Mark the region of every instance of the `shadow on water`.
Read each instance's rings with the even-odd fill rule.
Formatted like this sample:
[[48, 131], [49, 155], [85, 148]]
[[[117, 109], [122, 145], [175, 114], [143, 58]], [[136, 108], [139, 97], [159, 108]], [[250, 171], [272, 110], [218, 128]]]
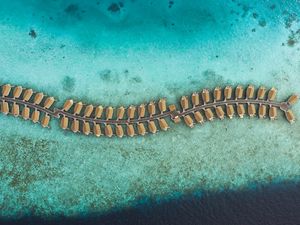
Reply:
[[228, 224], [233, 225], [237, 224], [250, 225], [267, 225], [300, 224], [300, 183], [282, 182], [282, 183], [258, 187], [254, 190], [238, 191], [229, 191], [218, 193], [206, 193], [200, 197], [193, 195], [188, 195], [176, 200], [169, 200], [159, 204], [155, 203], [148, 203], [145, 205], [141, 205], [123, 210], [110, 212], [104, 215], [100, 215], [95, 212], [85, 216], [68, 218], [64, 217], [58, 217], [54, 219], [47, 219], [36, 217], [28, 217], [15, 220], [8, 220], [0, 219], [0, 224], [70, 224], [74, 225], [79, 224], [95, 224], [116, 225], [120, 224], [124, 225], [145, 224], [149, 225], [168, 224], [176, 225], [203, 224], [207, 225]]

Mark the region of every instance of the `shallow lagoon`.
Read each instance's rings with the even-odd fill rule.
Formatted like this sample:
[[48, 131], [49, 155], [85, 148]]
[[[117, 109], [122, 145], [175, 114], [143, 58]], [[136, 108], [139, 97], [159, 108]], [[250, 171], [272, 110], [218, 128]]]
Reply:
[[[220, 85], [241, 83], [278, 87], [280, 101], [295, 92], [299, 94], [300, 50], [299, 18], [300, 6], [296, 0], [284, 4], [279, 1], [214, 1], [207, 5], [204, 1], [175, 1], [171, 2], [151, 1], [125, 1], [121, 4], [109, 1], [90, 1], [86, 4], [79, 1], [4, 1], [0, 3], [1, 22], [0, 49], [0, 83], [7, 82], [33, 88], [59, 98], [58, 106], [68, 97], [88, 102], [114, 106], [136, 104], [166, 96], [169, 102], [176, 103], [180, 97], [206, 87], [211, 88]], [[298, 123], [291, 126], [282, 118], [275, 122], [253, 119], [216, 121], [190, 130], [184, 125], [173, 126], [168, 132], [144, 137], [117, 139], [86, 137], [62, 131], [54, 120], [50, 130], [10, 117], [1, 116], [0, 198], [1, 216], [21, 216], [25, 214], [48, 215], [74, 215], [92, 212], [107, 212], [114, 208], [122, 208], [141, 202], [146, 202], [148, 198], [175, 198], [186, 192], [216, 191], [254, 188], [257, 184], [299, 179], [300, 171], [300, 127]], [[296, 117], [300, 115], [299, 104], [294, 107]]]

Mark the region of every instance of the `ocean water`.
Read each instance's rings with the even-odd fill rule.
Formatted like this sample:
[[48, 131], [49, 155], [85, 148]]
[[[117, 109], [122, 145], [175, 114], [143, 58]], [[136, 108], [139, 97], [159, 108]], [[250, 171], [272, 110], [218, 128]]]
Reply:
[[[58, 99], [57, 106], [61, 106], [66, 98], [71, 98], [89, 103], [117, 106], [144, 103], [164, 97], [171, 103], [177, 103], [180, 97], [202, 89], [225, 85], [248, 84], [274, 86], [278, 88], [278, 99], [284, 100], [292, 93], [300, 93], [299, 75], [300, 71], [300, 4], [298, 0], [280, 1], [230, 1], [214, 0], [209, 2], [201, 0], [145, 1], [140, 0], [122, 1], [79, 1], [59, 0], [53, 1], [23, 0], [10, 1], [2, 0], [0, 4], [0, 82], [22, 85], [44, 92]], [[143, 137], [116, 139], [87, 137], [60, 130], [58, 121], [51, 121], [51, 129], [44, 129], [29, 122], [1, 115], [0, 150], [0, 218], [21, 218], [25, 216], [35, 216], [49, 218], [60, 216], [70, 217], [87, 215], [91, 213], [105, 214], [112, 211], [145, 204], [151, 200], [159, 203], [165, 199], [176, 199], [188, 193], [195, 193], [200, 197], [208, 191], [214, 193], [255, 189], [260, 185], [275, 184], [285, 181], [298, 182], [300, 173], [300, 124], [289, 125], [283, 118], [275, 121], [252, 119], [215, 121], [190, 129], [183, 125], [172, 125], [169, 131]], [[300, 103], [292, 108], [296, 116], [300, 116]]]

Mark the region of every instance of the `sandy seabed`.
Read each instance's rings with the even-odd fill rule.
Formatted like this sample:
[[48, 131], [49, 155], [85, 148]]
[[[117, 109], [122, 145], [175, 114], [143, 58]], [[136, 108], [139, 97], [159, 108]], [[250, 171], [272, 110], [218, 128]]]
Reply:
[[[278, 99], [283, 100], [293, 93], [300, 93], [300, 65], [299, 54], [300, 42], [299, 19], [300, 7], [296, 0], [284, 4], [279, 1], [228, 1], [215, 0], [208, 4], [203, 1], [185, 1], [181, 0], [167, 1], [126, 1], [122, 2], [104, 1], [55, 1], [51, 2], [25, 1], [4, 1], [0, 2], [0, 54], [0, 81], [32, 88], [56, 97], [62, 106], [64, 99], [71, 98], [89, 103], [118, 106], [143, 103], [163, 97], [167, 98], [168, 102], [177, 103], [180, 97], [202, 89], [225, 85], [248, 84], [274, 86], [278, 88]], [[300, 123], [291, 125], [281, 118], [274, 122], [255, 119], [217, 121], [190, 129], [183, 125], [172, 126], [169, 131], [143, 137], [116, 139], [87, 137], [62, 131], [54, 120], [50, 131], [17, 118], [1, 116], [0, 177], [0, 215], [4, 217], [30, 214], [39, 215], [75, 215], [92, 211], [103, 212], [136, 204], [143, 199], [173, 197], [189, 192], [205, 190], [244, 189], [256, 184], [298, 179], [300, 172]], [[300, 104], [294, 107], [295, 116], [300, 116]]]

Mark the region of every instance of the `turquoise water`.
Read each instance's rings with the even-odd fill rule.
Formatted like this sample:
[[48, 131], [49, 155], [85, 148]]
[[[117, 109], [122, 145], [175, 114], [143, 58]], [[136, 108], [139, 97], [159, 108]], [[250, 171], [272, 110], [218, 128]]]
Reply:
[[[186, 1], [174, 0], [172, 5], [169, 1], [88, 1], [36, 1], [32, 0], [14, 1], [1, 0], [0, 5], [0, 72], [0, 81], [29, 87], [57, 97], [60, 105], [69, 97], [91, 103], [116, 106], [121, 105], [137, 104], [166, 96], [169, 102], [176, 103], [180, 97], [205, 88], [229, 84], [248, 84], [277, 86], [281, 101], [293, 93], [300, 93], [299, 73], [300, 69], [300, 25], [299, 20], [300, 4], [296, 1], [228, 1], [214, 0], [208, 4], [204, 1]], [[171, 126], [170, 131], [144, 137], [117, 139], [87, 137], [62, 131], [58, 125], [58, 121], [53, 121], [49, 130], [22, 120], [1, 115], [0, 179], [0, 216], [5, 217], [31, 214], [45, 216], [64, 215], [68, 216], [96, 212], [106, 212], [116, 208], [124, 208], [151, 198], [173, 198], [188, 192], [208, 190], [241, 189], [250, 188], [260, 183], [267, 183], [285, 180], [299, 180], [300, 168], [300, 124], [289, 125], [283, 118], [275, 122], [253, 119], [217, 121], [190, 129], [183, 125]], [[293, 109], [296, 116], [300, 115], [299, 103]]]

